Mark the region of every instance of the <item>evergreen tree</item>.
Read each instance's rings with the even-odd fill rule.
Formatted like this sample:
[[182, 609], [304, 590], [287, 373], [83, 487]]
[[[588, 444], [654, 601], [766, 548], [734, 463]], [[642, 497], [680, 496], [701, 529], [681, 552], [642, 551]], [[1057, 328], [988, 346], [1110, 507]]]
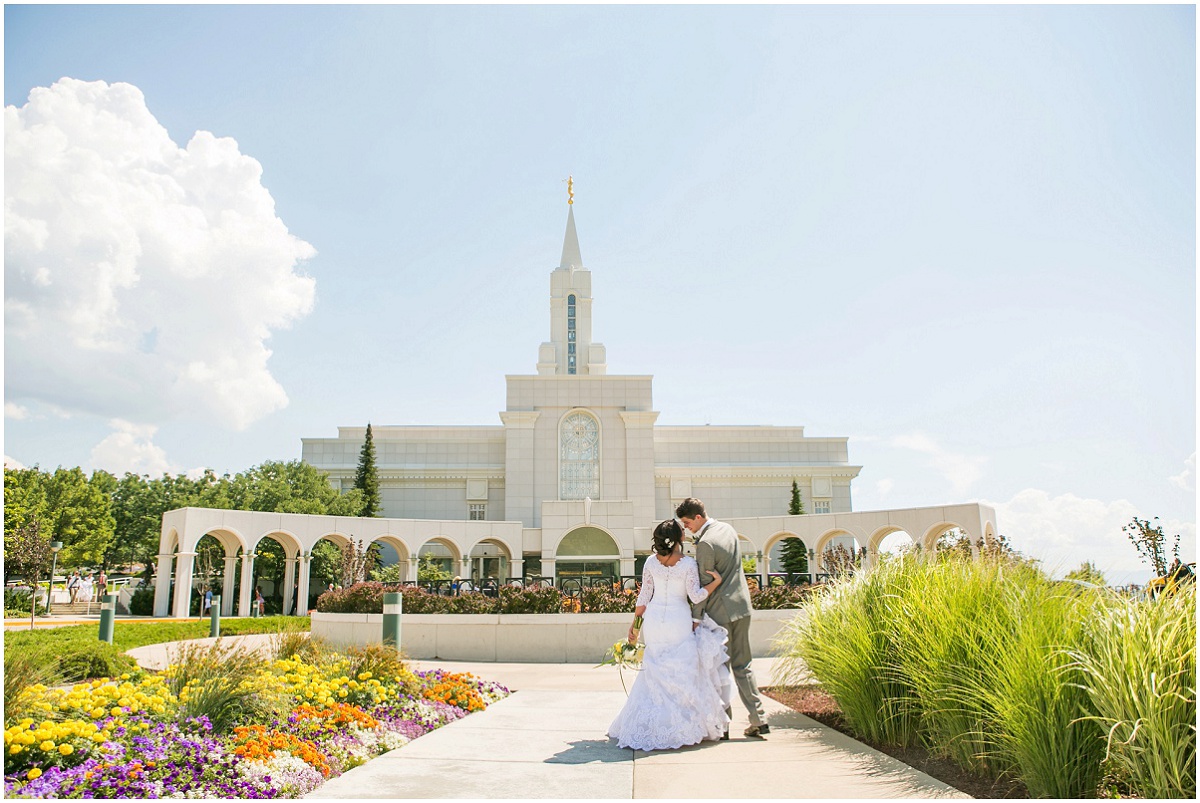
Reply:
[[363, 446], [361, 451], [355, 479], [354, 487], [362, 491], [363, 499], [361, 511], [359, 515], [365, 517], [377, 517], [380, 511], [379, 488], [374, 445], [371, 425], [368, 422]]
[[788, 515], [802, 515], [806, 513], [803, 504], [799, 488], [795, 478], [792, 483], [791, 498], [788, 510]]
[[[782, 567], [785, 572], [796, 574], [804, 574], [808, 572], [808, 551], [803, 541], [798, 538], [788, 538], [783, 541], [781, 548], [781, 557]], [[788, 511], [789, 515], [803, 515], [805, 512], [799, 488], [797, 482], [793, 480]]]

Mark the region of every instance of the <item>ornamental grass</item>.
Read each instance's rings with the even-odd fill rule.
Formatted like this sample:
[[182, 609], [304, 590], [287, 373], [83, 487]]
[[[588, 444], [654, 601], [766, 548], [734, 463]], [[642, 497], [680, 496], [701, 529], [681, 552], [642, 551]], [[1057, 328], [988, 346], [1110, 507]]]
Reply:
[[5, 719], [5, 795], [9, 797], [68, 798], [148, 798], [171, 797], [246, 798], [302, 797], [330, 778], [508, 695], [507, 689], [462, 673], [414, 672], [391, 652], [367, 648], [348, 655], [325, 651], [292, 650], [288, 658], [265, 660], [219, 643], [213, 648], [189, 646], [175, 655], [172, 666], [160, 673], [132, 672], [57, 689], [32, 681], [13, 693], [10, 709], [23, 715]]
[[1034, 797], [1070, 798], [1121, 795], [1160, 798], [1194, 798], [1196, 789], [1195, 588], [1159, 601], [1132, 600], [1105, 589], [1052, 581], [1036, 567], [1012, 557], [993, 556], [976, 559], [948, 556], [926, 561], [918, 555], [890, 560], [873, 570], [829, 585], [809, 602], [777, 638], [784, 683], [810, 671], [837, 700], [851, 730], [873, 743], [903, 745], [919, 742], [982, 777], [1017, 777]]

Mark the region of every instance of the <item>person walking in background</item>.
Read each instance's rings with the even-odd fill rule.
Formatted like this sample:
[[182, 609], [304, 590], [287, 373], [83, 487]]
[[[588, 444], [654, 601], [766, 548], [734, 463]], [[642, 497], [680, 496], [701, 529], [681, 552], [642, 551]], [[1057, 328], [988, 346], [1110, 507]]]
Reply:
[[106, 575], [103, 569], [101, 569], [96, 580], [96, 587], [97, 599], [102, 601], [105, 594], [106, 593], [107, 581]]
[[77, 599], [81, 602], [90, 603], [92, 600], [94, 584], [91, 574], [81, 577]]
[[258, 615], [261, 616], [265, 615], [265, 599], [262, 593], [261, 586], [257, 586], [256, 591], [255, 604], [258, 609]]
[[70, 601], [72, 604], [75, 602], [81, 586], [82, 579], [77, 568], [72, 574], [68, 580], [67, 585]]
[[201, 610], [201, 616], [203, 617], [211, 612], [213, 596], [211, 587], [205, 589], [202, 601]]

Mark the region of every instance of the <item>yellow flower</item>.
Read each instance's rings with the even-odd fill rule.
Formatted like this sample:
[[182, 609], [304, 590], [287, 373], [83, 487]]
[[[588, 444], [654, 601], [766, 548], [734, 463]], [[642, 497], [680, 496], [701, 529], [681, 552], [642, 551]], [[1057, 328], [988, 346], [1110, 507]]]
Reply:
[[12, 744], [9, 749], [9, 753], [14, 755], [22, 752], [23, 748], [20, 744]]
[[58, 746], [58, 751], [61, 755], [66, 756], [71, 755], [74, 751], [74, 747], [70, 744], [63, 744]]
[[49, 752], [54, 750], [56, 746], [52, 740], [45, 740], [40, 744], [40, 748], [42, 751]]
[[42, 775], [42, 770], [36, 767], [34, 767], [28, 771], [26, 776], [28, 780], [34, 780]]

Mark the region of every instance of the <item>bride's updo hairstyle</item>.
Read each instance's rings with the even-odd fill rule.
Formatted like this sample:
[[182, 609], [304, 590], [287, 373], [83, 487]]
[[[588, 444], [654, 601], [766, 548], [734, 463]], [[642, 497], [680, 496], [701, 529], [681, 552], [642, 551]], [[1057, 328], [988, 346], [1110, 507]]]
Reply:
[[666, 519], [656, 526], [653, 535], [653, 549], [660, 556], [665, 557], [670, 555], [682, 541], [683, 537], [682, 527], [673, 519]]

